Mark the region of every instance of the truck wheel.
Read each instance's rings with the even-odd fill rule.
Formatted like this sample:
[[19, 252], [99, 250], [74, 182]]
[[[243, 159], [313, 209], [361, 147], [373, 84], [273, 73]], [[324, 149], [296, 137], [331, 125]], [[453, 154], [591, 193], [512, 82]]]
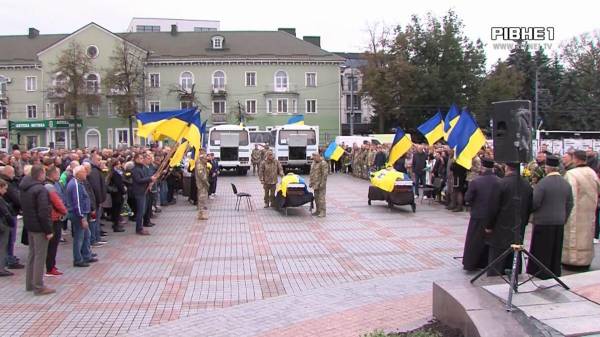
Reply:
[[372, 200], [368, 199], [368, 205], [371, 206], [371, 201]]

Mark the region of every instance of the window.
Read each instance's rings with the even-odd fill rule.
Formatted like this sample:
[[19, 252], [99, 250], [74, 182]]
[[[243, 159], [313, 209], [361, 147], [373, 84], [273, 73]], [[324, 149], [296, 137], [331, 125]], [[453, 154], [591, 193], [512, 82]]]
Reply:
[[288, 99], [286, 98], [284, 99], [277, 99], [277, 112], [280, 113], [287, 113], [288, 111]]
[[218, 30], [216, 28], [204, 27], [194, 27], [194, 32], [205, 32], [214, 31]]
[[9, 80], [8, 78], [2, 75], [0, 75], [0, 96], [6, 95], [7, 85], [7, 84]]
[[38, 136], [36, 135], [27, 135], [26, 137], [26, 141], [27, 149], [31, 149], [38, 146], [39, 142], [38, 141]]
[[37, 89], [37, 77], [33, 76], [27, 76], [26, 79], [26, 91], [36, 91]]
[[213, 73], [213, 89], [221, 90], [225, 89], [225, 74], [223, 71], [219, 70]]
[[275, 75], [275, 90], [278, 91], [287, 91], [288, 87], [288, 77], [286, 72], [284, 71], [277, 71]]
[[63, 103], [55, 103], [54, 106], [54, 117], [60, 118], [65, 116], [65, 104]]
[[86, 77], [86, 87], [89, 93], [98, 93], [99, 91], [99, 76], [96, 74], [88, 74]]
[[316, 87], [317, 85], [317, 74], [313, 72], [314, 73], [306, 73], [306, 79], [305, 83], [306, 87]]
[[[110, 101], [107, 104], [107, 115], [110, 116], [114, 116], [113, 103], [114, 102]], [[109, 139], [111, 139], [110, 137]]]
[[302, 135], [306, 135], [307, 139], [307, 145], [315, 145], [316, 143], [316, 132], [313, 130], [281, 130], [279, 133], [279, 144], [282, 145], [288, 144], [288, 139], [290, 135], [300, 134]]
[[27, 118], [32, 119], [37, 119], [37, 106], [35, 105], [27, 105]]
[[149, 86], [152, 88], [159, 88], [160, 86], [160, 74], [158, 73], [153, 73], [149, 74], [149, 82], [150, 80]]
[[128, 145], [129, 143], [129, 130], [127, 129], [115, 129], [116, 133], [116, 145], [119, 146]]
[[255, 87], [256, 85], [256, 72], [246, 72], [245, 75], [245, 85], [248, 87]]
[[160, 32], [160, 26], [158, 25], [136, 25], [136, 32]]
[[158, 101], [149, 101], [149, 111], [152, 112], [159, 112], [160, 110], [160, 102]]
[[224, 101], [213, 101], [213, 109], [212, 113], [215, 114], [224, 114], [226, 110], [226, 102]]
[[222, 49], [224, 44], [224, 38], [221, 36], [215, 36], [211, 38], [212, 42], [212, 48], [215, 49]]
[[268, 99], [266, 103], [267, 109], [267, 113], [273, 113], [273, 107], [272, 100], [270, 99]]
[[239, 140], [239, 146], [247, 146], [249, 143], [249, 135], [248, 131], [244, 130], [212, 130], [209, 135], [209, 144], [214, 146], [216, 145], [220, 145], [221, 140], [223, 135], [228, 134], [226, 135], [233, 134], [238, 134]]
[[87, 47], [86, 52], [86, 54], [89, 58], [93, 58], [92, 59], [97, 57], [99, 53], [98, 47], [93, 45], [91, 45]]
[[56, 74], [53, 81], [54, 86], [61, 89], [66, 89], [68, 77], [62, 73], [60, 73], [60, 72]]
[[306, 108], [305, 112], [308, 113], [317, 113], [317, 100], [315, 99], [310, 99], [306, 100]]
[[180, 104], [180, 108], [183, 109], [188, 109], [193, 107], [193, 103], [189, 101], [181, 101]]
[[292, 99], [291, 113], [297, 113], [297, 101], [296, 99]]
[[352, 109], [352, 105], [354, 105], [354, 110], [361, 110], [361, 96], [359, 95], [346, 95], [346, 108], [347, 110], [351, 110]]
[[358, 82], [358, 77], [354, 76], [348, 76], [346, 80], [346, 86], [347, 86], [346, 90], [350, 91], [354, 90], [355, 91], [359, 91]]
[[7, 118], [7, 106], [5, 105], [0, 105], [0, 120], [6, 120]]
[[257, 101], [253, 99], [251, 100], [246, 100], [246, 110], [245, 110], [247, 114], [256, 114], [257, 110]]
[[97, 104], [88, 104], [87, 107], [87, 116], [94, 117], [100, 116], [99, 115], [99, 105]]
[[180, 76], [180, 83], [182, 90], [189, 91], [187, 92], [191, 91], [192, 86], [194, 82], [193, 75], [191, 72], [185, 71], [187, 72], [183, 72]]

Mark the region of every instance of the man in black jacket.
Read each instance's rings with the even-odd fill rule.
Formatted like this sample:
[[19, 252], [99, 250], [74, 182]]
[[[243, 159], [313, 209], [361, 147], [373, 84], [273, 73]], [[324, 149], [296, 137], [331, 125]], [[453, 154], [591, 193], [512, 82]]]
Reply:
[[482, 162], [483, 170], [482, 174], [470, 183], [467, 191], [465, 195], [465, 202], [469, 202], [471, 206], [469, 223], [465, 241], [463, 257], [463, 269], [471, 271], [480, 268], [484, 268], [488, 262], [488, 247], [485, 242], [485, 228], [493, 221], [493, 217], [497, 212], [499, 200], [500, 179], [493, 173], [494, 161], [488, 158], [483, 158]]
[[134, 197], [136, 205], [135, 215], [136, 223], [136, 233], [140, 235], [150, 235], [150, 233], [143, 228], [144, 216], [148, 207], [146, 194], [149, 193], [148, 188], [150, 183], [156, 182], [156, 177], [149, 175], [144, 165], [144, 154], [138, 152], [134, 157], [135, 166], [132, 170], [132, 193]]
[[[488, 237], [489, 251], [489, 261], [491, 262], [499, 256], [514, 243], [522, 243], [526, 227], [532, 207], [532, 196], [533, 192], [529, 182], [522, 177], [517, 175], [517, 171], [519, 163], [506, 163], [506, 175], [500, 181], [500, 196], [498, 212], [493, 218], [494, 219], [486, 228], [486, 233]], [[509, 254], [504, 261], [501, 261], [488, 271], [488, 276], [496, 276], [500, 274], [504, 274], [507, 269], [511, 269], [513, 257], [513, 254]], [[520, 204], [516, 204], [515, 195], [519, 194]], [[520, 261], [517, 267], [517, 273], [521, 272]], [[519, 209], [519, 213], [514, 213]]]
[[51, 224], [51, 211], [49, 198], [49, 194], [43, 184], [45, 180], [45, 168], [40, 165], [34, 165], [31, 170], [31, 174], [23, 178], [20, 184], [20, 201], [23, 211], [23, 221], [25, 229], [28, 231], [29, 251], [28, 260], [26, 271], [26, 291], [32, 291], [37, 295], [44, 295], [54, 293], [55, 290], [44, 286], [43, 279], [45, 265], [48, 246], [48, 242], [53, 236], [53, 230]]
[[427, 154], [425, 151], [425, 146], [420, 145], [416, 145], [416, 150], [413, 156], [413, 161], [412, 166], [415, 178], [414, 183], [415, 195], [419, 197], [419, 188], [421, 185], [425, 186], [425, 170], [426, 166]]
[[[558, 173], [560, 162], [558, 157], [552, 156], [547, 156], [545, 168], [546, 175], [535, 187], [533, 193], [533, 227], [531, 243], [531, 253], [557, 276], [561, 276], [561, 264], [564, 230], [564, 226], [573, 208], [574, 203], [572, 189], [569, 183]], [[550, 278], [551, 276], [539, 268], [537, 264], [529, 262], [527, 266], [527, 272], [542, 279]]]
[[87, 177], [87, 181], [90, 183], [94, 196], [94, 205], [91, 206], [95, 211], [96, 219], [90, 222], [91, 240], [92, 244], [99, 242], [106, 242], [101, 239], [101, 228], [100, 223], [103, 212], [101, 205], [107, 199], [107, 190], [105, 181], [100, 166], [101, 156], [97, 153], [91, 154], [91, 169]]
[[[14, 214], [17, 214], [21, 212], [21, 207], [19, 197], [19, 187], [17, 179], [15, 177], [15, 169], [11, 166], [2, 166], [0, 169], [0, 178], [4, 180], [8, 183], [7, 193], [3, 197]], [[7, 256], [6, 261], [0, 261], [0, 263], [5, 263], [9, 269], [23, 269], [24, 265], [20, 263], [19, 259], [14, 254], [14, 250], [17, 232], [17, 220], [16, 216], [10, 217], [11, 225], [7, 250]]]

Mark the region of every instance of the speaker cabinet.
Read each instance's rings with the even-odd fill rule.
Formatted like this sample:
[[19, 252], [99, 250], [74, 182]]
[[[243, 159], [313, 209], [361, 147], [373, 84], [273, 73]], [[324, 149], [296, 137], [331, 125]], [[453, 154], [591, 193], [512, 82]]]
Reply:
[[505, 163], [528, 162], [531, 157], [531, 150], [532, 146], [531, 139], [532, 134], [531, 123], [531, 101], [525, 100], [498, 101], [493, 103], [493, 129], [494, 159], [498, 162]]

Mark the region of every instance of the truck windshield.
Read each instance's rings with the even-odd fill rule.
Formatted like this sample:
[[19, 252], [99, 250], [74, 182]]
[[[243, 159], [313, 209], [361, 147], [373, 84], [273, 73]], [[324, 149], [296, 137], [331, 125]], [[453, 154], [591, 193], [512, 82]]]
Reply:
[[313, 130], [280, 130], [279, 133], [279, 138], [278, 143], [281, 145], [287, 145], [288, 143], [288, 139], [291, 134], [303, 134], [307, 136], [307, 145], [316, 145], [316, 132]]
[[267, 144], [271, 145], [271, 132], [267, 131], [262, 131], [264, 132], [251, 132], [249, 133], [250, 139], [250, 143], [260, 143]]
[[223, 134], [239, 134], [239, 146], [249, 146], [249, 140], [248, 131], [242, 130], [213, 130], [210, 134], [210, 146], [221, 146], [221, 139]]

